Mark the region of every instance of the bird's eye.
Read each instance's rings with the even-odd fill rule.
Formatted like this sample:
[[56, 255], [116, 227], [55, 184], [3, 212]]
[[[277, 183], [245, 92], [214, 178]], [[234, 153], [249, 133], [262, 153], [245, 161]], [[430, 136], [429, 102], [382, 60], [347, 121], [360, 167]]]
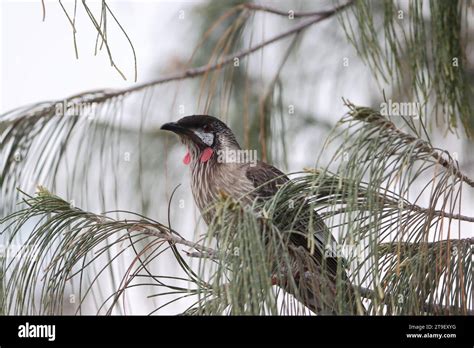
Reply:
[[202, 131], [209, 133], [207, 132], [211, 132], [211, 127], [208, 125], [204, 125], [202, 129], [204, 130]]

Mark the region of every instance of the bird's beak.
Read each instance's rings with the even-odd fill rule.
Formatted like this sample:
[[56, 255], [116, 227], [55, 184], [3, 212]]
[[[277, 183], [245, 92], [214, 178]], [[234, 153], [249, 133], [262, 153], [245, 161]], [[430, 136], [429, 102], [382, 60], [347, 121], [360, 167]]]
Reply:
[[177, 134], [183, 134], [189, 133], [189, 130], [186, 128], [179, 125], [178, 123], [174, 122], [170, 122], [165, 124], [160, 128], [163, 130], [167, 130], [173, 132]]
[[197, 143], [201, 143], [201, 139], [194, 133], [194, 131], [188, 128], [184, 127], [180, 125], [176, 122], [171, 122], [165, 124], [161, 126], [161, 129], [164, 130], [170, 131], [182, 137], [188, 138]]

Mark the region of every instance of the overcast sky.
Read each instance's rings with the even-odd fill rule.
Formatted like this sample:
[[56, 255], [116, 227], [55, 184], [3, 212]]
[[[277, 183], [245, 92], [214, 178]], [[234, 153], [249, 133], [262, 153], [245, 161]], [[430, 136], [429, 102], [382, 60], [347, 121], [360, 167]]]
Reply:
[[[1, 0], [0, 41], [1, 56], [0, 75], [0, 113], [22, 105], [47, 100], [62, 98], [83, 91], [104, 88], [122, 88], [134, 84], [134, 65], [132, 51], [127, 41], [116, 27], [112, 23], [109, 38], [113, 56], [117, 64], [127, 77], [127, 82], [110, 66], [108, 55], [105, 49], [94, 56], [94, 46], [96, 34], [90, 20], [82, 6], [78, 5], [77, 16], [77, 39], [79, 59], [75, 58], [72, 30], [67, 18], [57, 1], [46, 1], [46, 18], [43, 23], [41, 1]], [[191, 52], [193, 47], [183, 41], [183, 34], [189, 33], [189, 29], [192, 25], [187, 12], [198, 1], [152, 1], [111, 1], [112, 9], [133, 42], [138, 58], [138, 83], [150, 80], [156, 66], [164, 65], [170, 57], [185, 55]], [[96, 15], [99, 13], [99, 1], [87, 1]], [[62, 1], [69, 13], [73, 13], [74, 1]], [[180, 11], [184, 11], [184, 20], [179, 20]]]

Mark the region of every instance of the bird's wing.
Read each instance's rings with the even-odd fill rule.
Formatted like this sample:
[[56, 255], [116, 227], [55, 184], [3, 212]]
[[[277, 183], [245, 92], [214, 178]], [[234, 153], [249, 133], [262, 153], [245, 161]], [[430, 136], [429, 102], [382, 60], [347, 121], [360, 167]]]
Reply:
[[[251, 181], [256, 189], [255, 194], [260, 197], [264, 198], [268, 198], [274, 195], [277, 191], [279, 186], [289, 181], [288, 177], [278, 169], [264, 162], [259, 161], [256, 166], [248, 167], [246, 173], [247, 178]], [[317, 259], [321, 260], [324, 254], [324, 251], [329, 242], [331, 249], [336, 242], [325, 223], [316, 212], [312, 219], [313, 229], [315, 232], [315, 238], [318, 245], [316, 246], [315, 255]], [[292, 234], [291, 239], [294, 245], [303, 247], [308, 249], [308, 243], [305, 235], [308, 230], [309, 217], [305, 218], [301, 217], [292, 228], [300, 233], [296, 233]], [[335, 276], [337, 272], [337, 260], [331, 257], [326, 257], [326, 264], [331, 275]]]
[[[315, 212], [311, 219], [306, 215], [300, 217], [291, 227], [295, 233], [291, 233], [290, 240], [291, 244], [296, 247], [301, 247], [310, 252], [306, 235], [308, 231], [309, 225], [311, 222], [316, 244], [312, 256], [318, 269], [326, 274], [335, 297], [338, 262], [337, 254], [327, 254], [328, 246], [333, 253], [336, 242], [329, 229], [318, 214]], [[259, 161], [256, 166], [248, 166], [246, 172], [246, 176], [251, 182], [256, 190], [254, 191], [256, 196], [263, 198], [269, 198], [277, 192], [279, 187], [289, 181], [288, 177], [278, 169], [266, 163]], [[314, 301], [304, 301], [313, 310], [321, 308], [315, 295], [311, 293], [305, 297], [313, 298]], [[347, 280], [347, 275], [343, 270], [342, 275], [344, 280]], [[353, 296], [352, 292], [349, 288], [349, 296]], [[353, 303], [353, 299], [349, 302]]]
[[260, 197], [267, 198], [273, 196], [277, 191], [279, 186], [289, 181], [289, 178], [282, 172], [276, 168], [264, 162], [258, 161], [256, 166], [248, 166], [246, 172], [246, 177], [251, 181], [255, 189], [255, 194]]

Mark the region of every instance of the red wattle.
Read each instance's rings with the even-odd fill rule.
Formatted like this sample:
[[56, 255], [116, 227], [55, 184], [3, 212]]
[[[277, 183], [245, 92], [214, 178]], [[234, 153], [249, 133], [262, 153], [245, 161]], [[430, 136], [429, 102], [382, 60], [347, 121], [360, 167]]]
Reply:
[[212, 148], [208, 147], [203, 151], [203, 152], [200, 158], [200, 161], [203, 163], [208, 161], [212, 156], [213, 152]]
[[186, 165], [188, 165], [191, 161], [191, 157], [189, 152], [188, 151], [183, 159], [183, 163]]

